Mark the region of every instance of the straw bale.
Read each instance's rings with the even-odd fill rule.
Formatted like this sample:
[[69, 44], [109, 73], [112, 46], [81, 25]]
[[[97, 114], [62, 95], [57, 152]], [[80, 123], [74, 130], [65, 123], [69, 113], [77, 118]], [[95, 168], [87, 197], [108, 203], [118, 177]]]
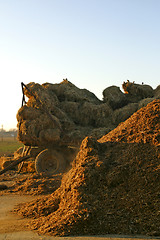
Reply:
[[18, 140], [27, 146], [36, 146], [36, 145], [38, 142], [37, 134], [36, 131], [35, 120], [22, 120], [24, 121], [19, 124], [19, 129], [17, 137]]
[[97, 127], [106, 126], [110, 124], [111, 120], [112, 113], [113, 111], [110, 106], [106, 103], [105, 103], [98, 105], [93, 104], [88, 102], [86, 102], [80, 106], [79, 109], [80, 114], [79, 119], [79, 124], [83, 126], [91, 126], [96, 128]]
[[37, 109], [32, 107], [27, 107], [29, 106], [25, 105], [19, 109], [17, 113], [17, 117], [16, 115], [18, 121], [28, 120], [32, 120], [37, 118], [41, 116], [40, 115], [43, 113]]
[[113, 111], [109, 106], [107, 103], [99, 104], [98, 105], [88, 102], [81, 103], [66, 101], [65, 101], [61, 103], [61, 107], [66, 113], [74, 122], [75, 124], [83, 126], [90, 126], [94, 127], [101, 126], [105, 126], [108, 122]]
[[45, 145], [49, 144], [50, 142], [55, 143], [53, 142], [58, 142], [60, 139], [60, 130], [58, 129], [44, 129], [46, 130], [41, 130], [39, 134], [39, 141]]
[[60, 120], [68, 118], [67, 113], [66, 115], [65, 110], [64, 112], [62, 108], [61, 110], [61, 105], [58, 107], [54, 106], [54, 108], [50, 111], [52, 115], [56, 116], [56, 117]]
[[121, 108], [117, 109], [113, 112], [112, 118], [113, 124], [117, 125], [122, 122], [123, 122], [128, 118], [134, 113], [137, 111], [138, 107], [138, 103], [131, 103]]
[[105, 89], [104, 88], [103, 95], [103, 101], [109, 104], [112, 108], [113, 109], [121, 108], [122, 107], [128, 103], [125, 94], [121, 91], [119, 87], [115, 86], [110, 86], [112, 87], [109, 87]]
[[[17, 114], [18, 125], [19, 129], [18, 138], [21, 141], [26, 144], [33, 145], [38, 144], [38, 146], [44, 144], [44, 138], [48, 144], [48, 142], [52, 142], [53, 139], [59, 139], [59, 131], [57, 128], [62, 130], [61, 137], [62, 139], [66, 139], [70, 136], [74, 137], [73, 141], [76, 141], [76, 136], [78, 141], [84, 137], [89, 132], [86, 128], [80, 131], [85, 135], [80, 134], [80, 138], [76, 135], [79, 131], [79, 125], [84, 127], [94, 123], [95, 116], [98, 115], [95, 105], [93, 110], [92, 103], [100, 104], [101, 102], [96, 96], [87, 90], [78, 88], [67, 80], [65, 80], [59, 84], [52, 84], [46, 83], [42, 85], [33, 83], [33, 82], [28, 84], [24, 91], [27, 97], [29, 98], [27, 104], [20, 109]], [[50, 117], [43, 113], [46, 109], [50, 115], [51, 114], [54, 120], [52, 123]], [[47, 133], [54, 133], [55, 130], [55, 136], [51, 136]], [[107, 110], [103, 115], [107, 116]], [[88, 108], [84, 105], [88, 103]], [[33, 92], [34, 96], [31, 96]], [[73, 134], [69, 133], [73, 131]], [[46, 139], [48, 135], [48, 140]]]
[[82, 126], [77, 126], [76, 128], [72, 129], [72, 131], [65, 132], [65, 134], [61, 136], [61, 141], [62, 143], [66, 143], [66, 145], [71, 145], [79, 147], [81, 143], [81, 142], [84, 138], [85, 137], [90, 135], [91, 131], [92, 128], [87, 126], [88, 127]]
[[60, 106], [61, 108], [66, 114], [70, 119], [72, 119], [75, 124], [78, 124], [79, 122], [80, 114], [81, 114], [79, 110], [80, 103], [76, 102], [66, 101], [62, 102], [61, 102]]
[[[25, 145], [38, 146], [44, 144], [45, 140], [41, 142], [40, 139], [41, 139], [42, 141], [43, 137], [39, 137], [40, 132], [45, 129], [50, 129], [52, 128], [57, 130], [57, 125], [60, 125], [60, 123], [58, 119], [54, 116], [52, 115], [54, 119], [54, 123], [46, 114], [41, 114], [40, 117], [33, 120], [26, 120], [22, 121], [19, 125], [18, 138], [18, 140], [23, 142]], [[49, 139], [51, 138], [50, 136]], [[46, 134], [45, 136], [47, 136]], [[58, 124], [55, 124], [56, 123]]]
[[141, 99], [143, 100], [139, 101], [138, 105], [138, 109], [142, 108], [143, 107], [148, 106], [146, 105], [154, 100], [154, 98], [144, 98], [146, 99]]
[[93, 108], [93, 114], [94, 122], [93, 126], [100, 127], [107, 127], [111, 125], [112, 123], [112, 117], [113, 111], [109, 105], [107, 104], [109, 103], [103, 103], [105, 104], [98, 105], [94, 105]]
[[94, 107], [96, 106], [89, 102], [84, 102], [79, 108], [80, 115], [78, 120], [78, 124], [80, 124], [82, 126], [92, 126], [96, 127], [95, 120], [95, 116], [93, 115]]
[[156, 99], [160, 98], [160, 85], [158, 85], [156, 89], [154, 91], [154, 96]]
[[[19, 132], [17, 138], [25, 144], [41, 146], [45, 143], [55, 143], [54, 139], [59, 139], [60, 144], [67, 144], [67, 141], [72, 142], [78, 142], [88, 135], [89, 137], [91, 133], [95, 136], [102, 136], [102, 128], [109, 130], [112, 129], [132, 115], [140, 106], [144, 106], [149, 99], [145, 97], [152, 94], [153, 90], [150, 86], [144, 85], [140, 85], [128, 82], [122, 85], [127, 93], [123, 94], [119, 88], [115, 86], [111, 86], [103, 91], [104, 101], [100, 101], [94, 94], [85, 89], [80, 89], [66, 79], [58, 84], [45, 83], [41, 85], [32, 82], [28, 84], [24, 91], [28, 98], [29, 98], [27, 104], [20, 108], [17, 114]], [[142, 98], [146, 99], [138, 105], [138, 103], [134, 103], [125, 105], [127, 102], [139, 102]], [[52, 137], [50, 133], [56, 133]], [[37, 97], [32, 96], [31, 92], [36, 96]], [[52, 116], [53, 122], [51, 119], [50, 114]], [[30, 88], [30, 91], [26, 90]], [[91, 130], [95, 129], [95, 131]]]
[[81, 102], [86, 101], [98, 104], [101, 102], [94, 94], [89, 91], [85, 89], [80, 89], [66, 79], [59, 84], [54, 84], [49, 86], [49, 84], [45, 84], [45, 87], [48, 87], [54, 91], [60, 102], [64, 101], [79, 102]]
[[138, 98], [139, 100], [145, 98], [152, 98], [154, 95], [154, 91], [152, 87], [148, 85], [145, 85], [141, 84], [143, 85], [133, 83], [129, 81], [122, 83], [122, 86], [126, 94], [128, 94], [132, 96], [137, 96], [137, 100]]
[[[32, 83], [27, 84], [27, 88], [29, 88], [34, 94], [41, 103], [41, 105], [46, 107], [46, 108], [51, 110], [55, 107], [53, 106], [57, 106], [59, 103], [57, 96], [52, 92], [50, 90], [48, 93], [47, 89], [42, 86], [42, 85], [32, 82]], [[33, 106], [38, 108], [42, 107], [40, 105], [26, 88], [24, 91], [26, 95], [29, 99], [27, 106]]]
[[92, 132], [88, 135], [91, 136], [94, 138], [98, 139], [105, 135], [115, 128], [115, 126], [113, 125], [111, 125], [107, 127], [96, 128], [90, 131]]

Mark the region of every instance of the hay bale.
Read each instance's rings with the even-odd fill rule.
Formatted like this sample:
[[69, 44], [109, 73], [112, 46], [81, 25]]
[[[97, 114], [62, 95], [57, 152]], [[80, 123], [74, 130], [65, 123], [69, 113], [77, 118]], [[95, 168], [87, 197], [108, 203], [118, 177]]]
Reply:
[[126, 97], [124, 93], [123, 94], [119, 87], [115, 86], [110, 86], [112, 87], [109, 87], [105, 89], [104, 88], [103, 95], [103, 100], [104, 102], [109, 104], [112, 108], [114, 110], [118, 108], [120, 108], [127, 104], [128, 102]]
[[[66, 79], [61, 84], [55, 84], [45, 83], [41, 85], [32, 82], [28, 84], [24, 91], [29, 99], [26, 105], [19, 109], [17, 116], [19, 132], [18, 133], [18, 139], [26, 145], [37, 146], [41, 146], [44, 144], [53, 144], [58, 142], [62, 145], [67, 143], [67, 138], [69, 142], [79, 142], [79, 140], [93, 133], [94, 136], [98, 136], [98, 131], [100, 131], [99, 136], [103, 132], [99, 129], [111, 129], [127, 119], [129, 117], [138, 109], [138, 104], [136, 103], [125, 105], [128, 102], [138, 102], [142, 99], [153, 95], [153, 89], [147, 85], [140, 85], [128, 82], [123, 84], [126, 93], [124, 95], [118, 87], [114, 86], [107, 88], [103, 91], [104, 101], [100, 101], [94, 94], [85, 89], [80, 89]], [[145, 100], [139, 104], [139, 107], [144, 105], [149, 100]], [[92, 131], [94, 129], [98, 130]]]
[[138, 109], [142, 108], [143, 107], [148, 106], [146, 105], [154, 100], [154, 98], [146, 98], [142, 100], [138, 103]]
[[52, 143], [50, 142], [55, 143], [56, 143], [60, 141], [60, 133], [61, 133], [59, 129], [43, 129], [45, 130], [41, 130], [39, 134], [39, 137], [38, 138], [41, 143], [43, 143], [44, 146], [47, 146], [47, 144]]
[[32, 107], [27, 107], [29, 106], [25, 105], [21, 107], [18, 111], [16, 117], [17, 117], [17, 121], [19, 122], [25, 120], [32, 120], [37, 118], [41, 116], [42, 112], [41, 111], [37, 109]]
[[103, 103], [105, 104], [97, 105], [93, 105], [93, 114], [92, 112], [93, 116], [94, 122], [93, 126], [92, 124], [90, 125], [97, 128], [98, 127], [110, 127], [108, 126], [112, 125], [112, 117], [113, 111], [109, 105], [107, 104], [109, 103]]
[[88, 135], [91, 136], [96, 139], [98, 139], [107, 134], [116, 127], [112, 125], [111, 125], [107, 127], [97, 128], [96, 128], [90, 131], [92, 132]]
[[118, 109], [117, 109], [113, 112], [112, 119], [113, 124], [117, 125], [122, 122], [123, 122], [127, 119], [134, 113], [137, 111], [138, 107], [138, 103], [131, 103], [127, 105], [122, 108]]
[[[78, 88], [67, 80], [65, 80], [59, 84], [52, 84], [46, 83], [42, 85], [33, 83], [29, 83], [26, 88], [25, 86], [24, 92], [29, 99], [28, 100], [27, 104], [20, 109], [17, 114], [18, 126], [19, 130], [18, 135], [18, 139], [22, 142], [27, 145], [36, 146], [41, 146], [45, 143], [51, 143], [59, 141], [63, 139], [67, 139], [68, 135], [77, 136], [75, 133], [79, 131], [79, 125], [85, 127], [94, 124], [95, 118], [92, 105], [100, 104], [101, 102], [96, 96], [87, 90]], [[84, 128], [83, 131], [84, 137], [88, 131]], [[54, 121], [51, 121], [49, 115], [50, 113]], [[88, 103], [89, 108], [84, 105]], [[48, 114], [43, 112], [47, 112], [44, 110], [47, 110]], [[73, 134], [69, 133], [73, 130]], [[82, 134], [79, 135], [82, 137]], [[61, 133], [61, 139], [60, 138]]]
[[81, 103], [69, 101], [63, 101], [65, 102], [61, 102], [60, 106], [62, 110], [67, 114], [65, 115], [69, 117], [69, 119], [70, 119], [76, 124], [80, 123], [79, 122], [80, 114], [81, 114], [79, 110], [80, 104]]
[[156, 89], [154, 91], [154, 98], [156, 99], [160, 98], [160, 85], [158, 85]]
[[113, 110], [111, 108], [107, 103], [99, 104], [97, 105], [90, 102], [79, 103], [75, 102], [65, 101], [61, 103], [61, 104], [62, 109], [64, 110], [69, 117], [69, 118], [73, 120], [76, 125], [85, 126], [95, 127], [106, 126], [110, 121]]
[[111, 116], [113, 111], [110, 106], [106, 103], [98, 105], [90, 103], [91, 102], [85, 102], [79, 106], [79, 115], [78, 124], [82, 126], [88, 126], [96, 128], [97, 127], [106, 126], [110, 124]]
[[154, 91], [152, 87], [148, 85], [144, 85], [136, 84], [133, 82], [133, 83], [128, 80], [127, 82], [123, 82], [122, 86], [124, 90], [124, 92], [125, 92], [128, 99], [131, 98], [131, 99], [133, 98], [135, 102], [140, 100], [144, 98], [152, 98], [154, 95]]
[[66, 101], [77, 102], [82, 102], [86, 101], [91, 102], [96, 104], [100, 104], [101, 101], [94, 95], [96, 94], [94, 94], [89, 91], [85, 89], [80, 89], [66, 79], [59, 84], [53, 84], [49, 86], [49, 84], [44, 84], [42, 85], [46, 88], [52, 89], [52, 90], [56, 95], [58, 98], [60, 102]]
[[[48, 109], [53, 110], [51, 109], [55, 107], [53, 106], [58, 106], [59, 102], [57, 97], [54, 93], [54, 92], [49, 91], [49, 95], [48, 92], [48, 90], [41, 85], [33, 82], [32, 82], [28, 84], [27, 83], [27, 87], [30, 91], [29, 91], [26, 89], [24, 89], [24, 92], [25, 94], [29, 99], [27, 103], [27, 105], [35, 108], [41, 108], [43, 106]], [[38, 100], [37, 102], [31, 93], [31, 91], [34, 95]], [[40, 104], [39, 102], [40, 100]]]
[[56, 127], [59, 126], [60, 126], [60, 122], [53, 114], [52, 116], [54, 120], [54, 122], [49, 118], [47, 114], [41, 114], [39, 117], [33, 120], [24, 120], [21, 122], [19, 122], [19, 129], [17, 137], [19, 141], [23, 142], [25, 145], [34, 146], [38, 146], [43, 144], [45, 142], [41, 143], [40, 141], [39, 134], [41, 130], [52, 129], [50, 128], [56, 129], [60, 129]]

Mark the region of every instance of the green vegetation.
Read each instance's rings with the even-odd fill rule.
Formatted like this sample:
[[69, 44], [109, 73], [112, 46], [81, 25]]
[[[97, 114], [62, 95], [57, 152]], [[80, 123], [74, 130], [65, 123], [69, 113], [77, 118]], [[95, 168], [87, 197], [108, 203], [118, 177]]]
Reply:
[[18, 148], [23, 146], [24, 145], [16, 140], [11, 139], [7, 138], [9, 139], [5, 139], [4, 141], [0, 141], [0, 156], [3, 156], [4, 154], [8, 155], [9, 154], [13, 154]]

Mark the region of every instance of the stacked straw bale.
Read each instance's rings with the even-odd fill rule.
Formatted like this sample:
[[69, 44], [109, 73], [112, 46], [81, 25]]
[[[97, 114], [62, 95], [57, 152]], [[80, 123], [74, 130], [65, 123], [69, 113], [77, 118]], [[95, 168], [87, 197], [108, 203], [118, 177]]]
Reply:
[[[57, 144], [62, 144], [79, 143], [85, 136], [89, 135], [94, 128], [105, 128], [113, 129], [111, 118], [113, 110], [111, 108], [108, 104], [101, 101], [92, 93], [85, 89], [80, 89], [78, 88], [67, 80], [65, 80], [59, 84], [53, 84], [47, 83], [43, 84], [29, 83], [24, 90], [25, 95], [28, 97], [28, 102], [20, 108], [17, 114], [18, 126], [19, 130], [18, 135], [18, 139], [26, 145], [39, 146], [45, 146]], [[102, 132], [99, 136], [96, 132], [97, 137], [102, 136]], [[108, 130], [104, 131], [108, 133]]]
[[26, 145], [37, 146], [60, 145], [79, 144], [85, 136], [93, 136], [99, 138], [113, 129], [120, 123], [124, 121], [140, 108], [142, 107], [159, 96], [159, 85], [155, 91], [149, 85], [140, 85], [128, 82], [123, 84], [124, 94], [118, 87], [114, 86], [107, 88], [103, 91], [104, 101], [99, 100], [93, 93], [85, 89], [80, 89], [66, 79], [58, 84], [45, 83], [41, 85], [33, 82], [29, 83], [25, 89], [24, 87], [24, 93], [28, 98], [28, 102], [20, 108], [17, 114], [18, 128], [18, 140], [22, 142]]

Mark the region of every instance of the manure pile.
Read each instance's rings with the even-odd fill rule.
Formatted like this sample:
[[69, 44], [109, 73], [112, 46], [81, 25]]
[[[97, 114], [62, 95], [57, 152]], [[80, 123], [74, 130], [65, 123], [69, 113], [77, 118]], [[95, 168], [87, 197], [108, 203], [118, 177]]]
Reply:
[[119, 125], [119, 126], [106, 135], [102, 137], [99, 141], [100, 142], [106, 142], [110, 141], [117, 142], [126, 142], [130, 143], [135, 142], [140, 143], [140, 142], [144, 143], [148, 143], [156, 145], [160, 145], [160, 100], [157, 99], [150, 103], [145, 107], [141, 109], [135, 113], [128, 119], [124, 122], [120, 124]]
[[160, 131], [160, 100], [156, 100], [135, 113], [132, 117], [98, 141], [95, 138], [87, 137], [83, 140], [79, 152], [73, 162], [72, 167], [68, 173], [64, 174], [59, 188], [55, 192], [48, 196], [21, 206], [16, 210], [21, 215], [34, 218], [31, 228], [35, 229], [42, 234], [46, 233], [48, 234], [61, 236], [76, 235], [91, 235], [114, 234], [140, 234], [145, 235], [160, 236], [160, 149], [158, 137], [158, 131]]

